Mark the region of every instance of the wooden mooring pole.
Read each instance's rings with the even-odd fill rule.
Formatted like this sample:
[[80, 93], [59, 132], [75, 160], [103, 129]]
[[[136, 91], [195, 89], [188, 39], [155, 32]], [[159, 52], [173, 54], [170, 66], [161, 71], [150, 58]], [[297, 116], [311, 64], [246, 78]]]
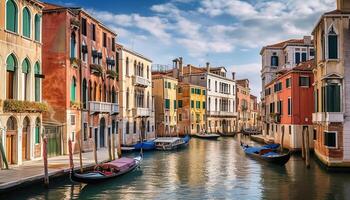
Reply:
[[79, 148], [79, 156], [80, 168], [80, 172], [83, 173], [83, 169], [82, 154], [82, 140], [81, 135], [80, 133], [79, 142], [78, 140]]
[[93, 146], [93, 151], [95, 163], [97, 165], [98, 164], [97, 153], [96, 145], [97, 145], [94, 139]]
[[108, 147], [109, 159], [111, 162], [112, 158], [112, 154], [111, 149], [112, 151], [111, 146], [111, 136], [109, 132], [108, 135]]
[[121, 142], [122, 140], [121, 135], [121, 131], [119, 132], [118, 130], [118, 158], [121, 158], [122, 154], [121, 147]]
[[45, 187], [48, 187], [49, 185], [48, 167], [48, 161], [47, 144], [47, 139], [46, 135], [43, 139], [43, 152], [44, 168], [44, 183]]
[[304, 135], [305, 137], [305, 132], [306, 128], [304, 126], [302, 129], [302, 158], [305, 159], [305, 138]]
[[282, 131], [281, 136], [281, 148], [280, 146], [281, 150], [280, 148], [281, 152], [283, 152], [283, 150], [284, 146], [283, 148], [284, 142], [284, 138], [285, 128], [286, 127], [282, 126], [281, 131]]
[[73, 171], [74, 169], [73, 154], [72, 146], [72, 142], [70, 138], [68, 141], [69, 158], [70, 169]]
[[309, 139], [309, 129], [307, 125], [306, 129], [305, 140], [305, 159], [306, 167], [309, 168], [310, 168], [310, 154]]
[[115, 157], [115, 139], [114, 135], [116, 134], [112, 133], [111, 138], [112, 136], [112, 145], [111, 143], [112, 151], [112, 160], [113, 160], [117, 159]]

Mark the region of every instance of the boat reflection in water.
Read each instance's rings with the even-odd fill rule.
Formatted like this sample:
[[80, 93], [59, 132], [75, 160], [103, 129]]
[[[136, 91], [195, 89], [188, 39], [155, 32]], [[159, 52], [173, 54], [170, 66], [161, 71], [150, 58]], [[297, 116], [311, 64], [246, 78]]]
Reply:
[[[119, 178], [95, 185], [77, 184], [72, 184], [68, 178], [61, 180], [51, 180], [49, 190], [44, 189], [41, 185], [31, 187], [7, 194], [0, 195], [0, 199], [109, 199], [236, 199], [350, 199], [350, 173], [333, 173], [325, 171], [312, 157], [310, 170], [306, 168], [303, 160], [298, 156], [291, 156], [290, 161], [283, 166], [273, 165], [247, 157], [240, 147], [240, 140], [233, 138], [222, 138], [218, 141], [191, 139], [189, 146], [181, 151], [172, 152], [160, 151], [145, 152], [141, 169], [125, 175]], [[247, 139], [241, 139], [244, 143], [254, 146], [257, 145]]]

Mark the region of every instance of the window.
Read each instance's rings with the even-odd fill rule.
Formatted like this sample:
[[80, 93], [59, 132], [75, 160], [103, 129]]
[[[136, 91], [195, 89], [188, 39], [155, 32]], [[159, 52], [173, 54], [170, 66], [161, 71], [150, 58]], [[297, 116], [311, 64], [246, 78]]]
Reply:
[[41, 93], [41, 81], [40, 79], [41, 75], [41, 71], [39, 63], [37, 62], [35, 65], [35, 72], [34, 70], [35, 74], [35, 101], [38, 102], [39, 102], [41, 98], [40, 99]]
[[277, 113], [281, 115], [284, 113], [282, 113], [283, 111], [283, 105], [282, 101], [278, 101], [277, 104]]
[[41, 16], [37, 14], [35, 16], [35, 20], [34, 18], [35, 22], [34, 21], [35, 28], [35, 39], [36, 41], [40, 41], [41, 33]]
[[295, 55], [295, 63], [298, 64], [300, 63], [300, 52], [296, 52]]
[[75, 115], [71, 115], [70, 119], [71, 121], [71, 125], [75, 125], [76, 123], [76, 119]]
[[314, 110], [315, 112], [319, 112], [319, 100], [318, 102], [319, 95], [319, 91], [317, 88], [314, 92]]
[[147, 132], [150, 132], [150, 121], [147, 121]]
[[22, 26], [23, 24], [22, 28], [23, 36], [30, 38], [31, 34], [31, 15], [29, 10], [26, 6], [23, 10], [23, 15]]
[[289, 135], [291, 135], [292, 131], [292, 127], [290, 125], [289, 127]]
[[103, 47], [107, 47], [107, 37], [106, 33], [103, 33]]
[[75, 32], [73, 32], [71, 33], [70, 48], [70, 58], [76, 58], [76, 37]]
[[274, 87], [274, 92], [278, 92], [282, 90], [282, 82], [279, 82], [275, 84]]
[[288, 115], [290, 116], [292, 113], [292, 105], [291, 98], [288, 98]]
[[341, 91], [340, 85], [334, 84], [330, 84], [325, 87], [326, 97], [325, 99], [326, 103], [326, 112], [341, 112], [341, 96], [340, 89]]
[[171, 89], [171, 84], [172, 83], [168, 82], [168, 88]]
[[302, 62], [305, 62], [307, 59], [307, 54], [303, 52], [302, 55]]
[[304, 87], [309, 87], [310, 83], [310, 78], [308, 77], [299, 77], [299, 86]]
[[23, 84], [24, 100], [29, 100], [29, 87], [28, 87], [30, 84], [30, 78], [29, 74], [30, 66], [29, 60], [27, 58], [23, 61], [22, 65], [22, 69], [23, 77], [24, 77]]
[[15, 79], [17, 68], [17, 60], [13, 54], [12, 54], [10, 55], [9, 55], [6, 62], [7, 66], [7, 70], [6, 83], [7, 84], [6, 89], [7, 95], [7, 99], [14, 99], [15, 97], [14, 95], [17, 90], [15, 87], [16, 87], [16, 77]]
[[271, 66], [274, 67], [278, 67], [279, 63], [279, 61], [278, 57], [276, 53], [273, 53], [273, 56], [271, 56]]
[[84, 123], [83, 128], [83, 137], [84, 141], [86, 141], [88, 137], [88, 124], [86, 123]]
[[126, 75], [129, 76], [129, 59], [127, 56], [126, 61]]
[[87, 87], [87, 83], [85, 78], [83, 81], [83, 108], [86, 109], [87, 107], [87, 97], [88, 99], [87, 92], [88, 88]]
[[194, 108], [194, 102], [195, 101], [191, 100], [191, 108]]
[[324, 145], [328, 147], [331, 147], [336, 148], [337, 146], [337, 133], [335, 132], [324, 132]]
[[165, 99], [165, 109], [170, 109], [170, 99]]
[[206, 102], [203, 101], [202, 104], [203, 109], [207, 108], [206, 107]]
[[136, 128], [137, 126], [136, 121], [134, 121], [133, 126], [133, 133], [136, 134]]
[[129, 134], [130, 132], [130, 126], [128, 120], [126, 123], [126, 134]]
[[40, 142], [40, 120], [38, 117], [36, 121], [35, 132], [35, 144], [39, 144]]
[[191, 88], [191, 94], [194, 94], [195, 93], [195, 89], [193, 88]]
[[290, 88], [291, 84], [291, 78], [287, 78], [289, 79], [286, 79], [286, 88]]
[[333, 26], [332, 26], [329, 31], [328, 34], [328, 59], [338, 59], [338, 37], [335, 31]]
[[115, 38], [112, 38], [112, 45], [111, 43], [112, 47], [112, 51], [115, 51]]
[[182, 108], [183, 107], [183, 103], [182, 100], [178, 100], [178, 108]]
[[215, 81], [215, 92], [217, 92], [217, 81]]
[[82, 17], [81, 28], [82, 35], [87, 36], [87, 21], [84, 17], [83, 19]]
[[208, 89], [211, 90], [211, 81], [212, 80], [208, 79]]
[[94, 24], [92, 24], [92, 40], [95, 41], [96, 41], [96, 25]]
[[267, 88], [266, 90], [265, 88], [265, 95], [267, 96], [271, 94], [271, 88]]
[[200, 101], [196, 101], [196, 108], [199, 109], [200, 109], [201, 105], [200, 107], [201, 103]]
[[164, 87], [167, 88], [167, 85], [168, 87], [167, 81], [165, 81]]
[[310, 49], [310, 57], [314, 57], [315, 55], [315, 50], [314, 49]]
[[317, 140], [317, 129], [313, 129], [313, 140]]
[[71, 96], [70, 94], [71, 100], [70, 98], [71, 102], [75, 102], [76, 100], [76, 78], [74, 77], [72, 78], [71, 87]]
[[179, 114], [179, 118], [178, 116], [179, 121], [182, 121], [182, 114]]
[[13, 0], [8, 0], [6, 4], [6, 30], [10, 31], [15, 32], [17, 33], [18, 29], [18, 11], [17, 6]]
[[177, 103], [175, 99], [174, 102], [174, 109], [177, 109]]

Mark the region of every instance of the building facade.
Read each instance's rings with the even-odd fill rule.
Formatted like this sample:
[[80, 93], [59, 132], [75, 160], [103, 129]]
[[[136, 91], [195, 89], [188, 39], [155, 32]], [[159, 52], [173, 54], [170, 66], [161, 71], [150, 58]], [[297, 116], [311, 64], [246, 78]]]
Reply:
[[[288, 40], [278, 43], [270, 45], [264, 46], [260, 52], [262, 59], [262, 67], [261, 71], [262, 89], [261, 96], [262, 108], [264, 109], [266, 108], [265, 97], [265, 89], [266, 85], [276, 78], [277, 74], [282, 70], [288, 70], [294, 67], [298, 64], [314, 58], [315, 52], [312, 37], [310, 36], [304, 36], [304, 39], [292, 39]], [[263, 112], [260, 119], [265, 123], [262, 124], [266, 125], [266, 117]], [[264, 131], [268, 127], [263, 127], [263, 135], [267, 135]]]
[[[78, 148], [80, 140], [83, 151], [92, 151], [95, 144], [97, 149], [107, 147], [111, 144], [109, 139], [111, 135], [116, 133], [118, 121], [117, 114], [119, 113], [118, 100], [118, 68], [116, 64], [116, 60], [117, 54], [115, 46], [115, 42], [116, 34], [81, 8], [71, 8], [50, 4], [46, 4], [43, 13], [43, 71], [47, 78], [44, 80], [43, 93], [43, 97], [48, 103], [52, 109], [51, 113], [45, 116], [45, 126], [48, 135], [51, 135], [53, 139], [52, 143], [63, 144], [60, 148], [55, 147], [53, 154], [63, 153], [64, 154], [68, 153], [68, 139], [72, 140], [75, 152]], [[57, 152], [57, 149], [62, 149], [62, 152]]]
[[206, 88], [200, 86], [194, 85], [187, 83], [181, 83], [181, 81], [178, 85], [177, 95], [178, 103], [178, 110], [177, 108], [178, 116], [178, 121], [177, 123], [179, 135], [187, 135], [187, 134], [191, 135], [199, 133], [204, 133], [206, 130]]
[[177, 117], [178, 104], [177, 97], [178, 84], [178, 80], [174, 78], [161, 73], [152, 73], [152, 77], [153, 93], [156, 107], [155, 108], [155, 118], [156, 134], [158, 137], [171, 136], [177, 136], [179, 133], [179, 128], [177, 125], [178, 118]]
[[[305, 126], [309, 132], [309, 139], [312, 141], [312, 128], [313, 130], [312, 120], [313, 106], [309, 106], [313, 103], [313, 75], [312, 70], [314, 66], [314, 60], [309, 60], [311, 61], [304, 62], [293, 68], [282, 72], [271, 82], [265, 87], [265, 101], [266, 105], [265, 110], [266, 120], [266, 124], [264, 124], [267, 139], [274, 141], [276, 143], [281, 143], [282, 134], [284, 131], [284, 139], [283, 143], [285, 148], [289, 148], [291, 150], [301, 150], [302, 145], [303, 130]], [[309, 143], [312, 149], [312, 142]]]
[[[42, 83], [42, 58], [41, 23], [43, 6], [39, 1], [19, 0], [7, 0], [0, 3], [1, 10], [0, 15], [0, 76], [3, 77], [0, 82], [0, 136], [5, 152], [8, 164], [20, 165], [27, 160], [39, 159], [42, 155], [42, 112], [46, 110], [46, 105], [42, 103], [41, 87]], [[0, 160], [0, 168], [2, 167]]]
[[236, 131], [235, 127], [237, 122], [236, 105], [236, 86], [234, 72], [231, 79], [227, 77], [227, 71], [225, 67], [220, 67], [212, 68], [208, 62], [205, 68], [201, 68], [190, 65], [190, 64], [185, 67], [184, 68], [182, 58], [174, 59], [174, 69], [170, 70], [168, 74], [174, 77], [178, 77], [179, 82], [188, 83], [206, 88], [206, 117], [205, 115], [206, 123], [206, 127], [205, 125], [206, 132], [213, 133], [230, 133]]
[[253, 95], [250, 95], [250, 100], [249, 104], [250, 116], [248, 122], [248, 128], [256, 130], [258, 130], [260, 129], [259, 114], [259, 106], [257, 101], [257, 97]]
[[120, 97], [120, 112], [121, 122], [119, 128], [122, 135], [122, 145], [131, 145], [136, 143], [141, 140], [155, 138], [154, 115], [154, 103], [152, 93], [152, 80], [151, 67], [152, 61], [144, 56], [118, 44], [117, 48], [119, 60]]
[[245, 79], [241, 80], [236, 80], [236, 102], [237, 118], [238, 122], [237, 125], [237, 129], [238, 131], [242, 131], [243, 129], [252, 128], [251, 125], [250, 121], [251, 117], [251, 101], [250, 92], [249, 81], [248, 79]]
[[337, 10], [323, 14], [313, 31], [313, 35], [315, 40], [316, 54], [316, 67], [314, 71], [315, 80], [314, 84], [315, 108], [312, 119], [315, 127], [314, 131], [315, 153], [318, 158], [328, 167], [350, 167], [350, 119], [347, 117], [350, 113], [350, 95], [350, 87], [349, 83], [350, 75], [350, 61], [349, 48], [350, 36], [349, 23], [350, 5], [349, 1], [337, 0]]

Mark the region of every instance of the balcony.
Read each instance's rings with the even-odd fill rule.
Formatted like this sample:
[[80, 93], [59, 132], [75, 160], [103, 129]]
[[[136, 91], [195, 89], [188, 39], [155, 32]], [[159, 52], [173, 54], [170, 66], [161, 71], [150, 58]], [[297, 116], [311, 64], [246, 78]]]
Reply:
[[151, 116], [151, 109], [149, 108], [134, 108], [133, 111], [133, 115], [136, 117], [147, 117]]
[[315, 123], [320, 123], [324, 122], [329, 123], [333, 122], [334, 123], [343, 123], [344, 121], [344, 114], [340, 112], [320, 112], [316, 113], [313, 113], [312, 116], [312, 122]]
[[151, 81], [146, 78], [139, 76], [133, 76], [133, 84], [137, 86], [144, 87], [150, 87], [151, 85]]
[[117, 103], [99, 102], [94, 101], [90, 101], [89, 104], [89, 106], [90, 114], [99, 113], [107, 113], [114, 114], [119, 113], [119, 105]]
[[211, 116], [236, 116], [236, 113], [235, 112], [221, 111], [208, 111], [208, 115]]

